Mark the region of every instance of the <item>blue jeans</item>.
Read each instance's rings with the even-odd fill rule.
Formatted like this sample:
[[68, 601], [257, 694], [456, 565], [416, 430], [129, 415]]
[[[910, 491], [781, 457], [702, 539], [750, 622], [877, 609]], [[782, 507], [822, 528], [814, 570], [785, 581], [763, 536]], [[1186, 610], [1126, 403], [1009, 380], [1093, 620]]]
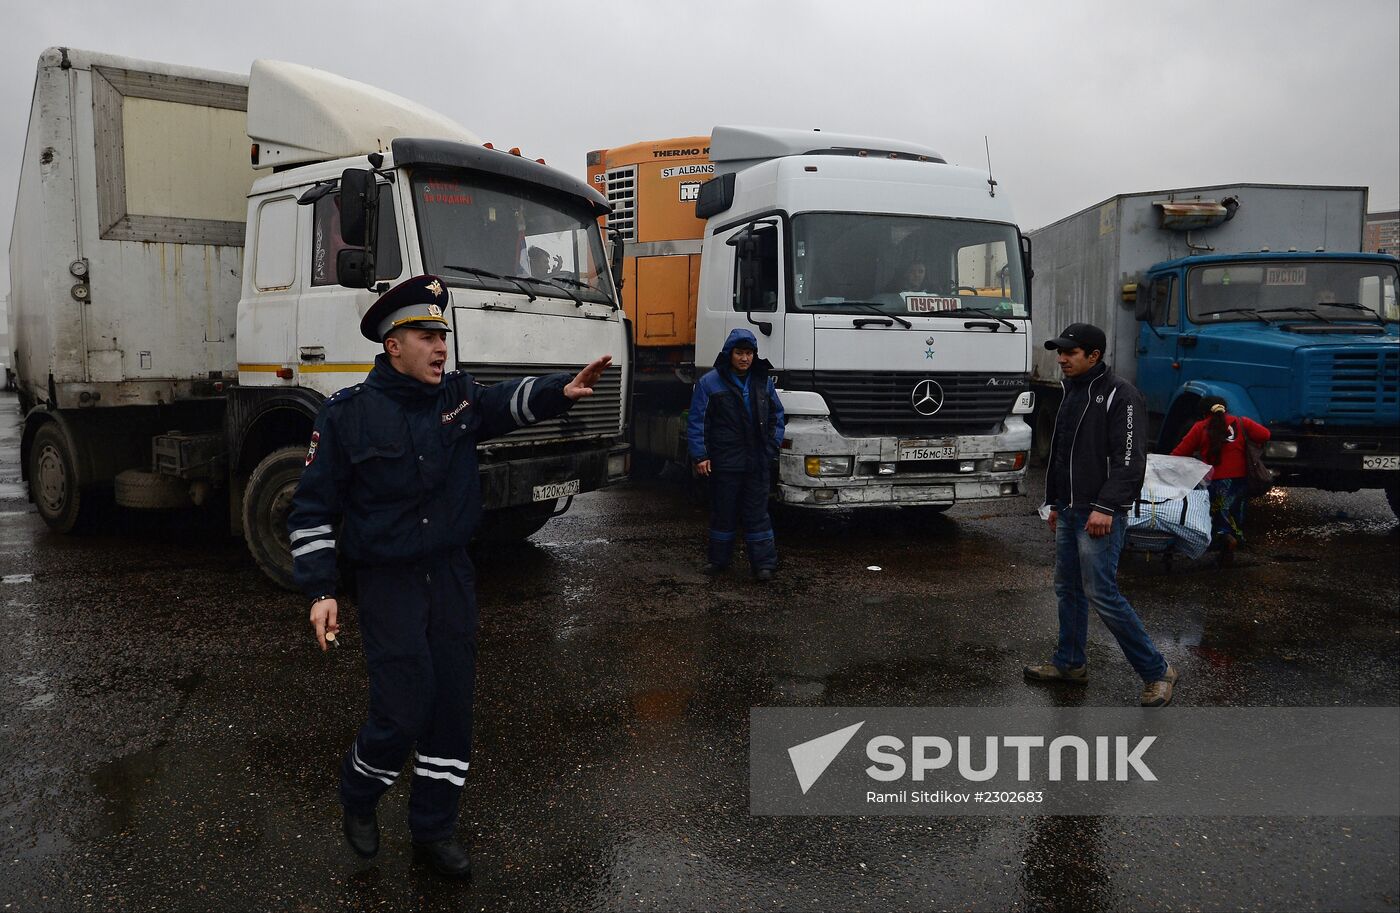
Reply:
[[1052, 662], [1063, 670], [1086, 665], [1088, 610], [1090, 603], [1117, 640], [1129, 662], [1146, 683], [1164, 678], [1167, 665], [1130, 604], [1118, 589], [1116, 577], [1119, 558], [1127, 530], [1126, 518], [1120, 515], [1114, 517], [1110, 533], [1098, 538], [1091, 537], [1085, 528], [1091, 508], [1071, 508], [1059, 510], [1056, 531], [1055, 591], [1058, 599], [1059, 643]]

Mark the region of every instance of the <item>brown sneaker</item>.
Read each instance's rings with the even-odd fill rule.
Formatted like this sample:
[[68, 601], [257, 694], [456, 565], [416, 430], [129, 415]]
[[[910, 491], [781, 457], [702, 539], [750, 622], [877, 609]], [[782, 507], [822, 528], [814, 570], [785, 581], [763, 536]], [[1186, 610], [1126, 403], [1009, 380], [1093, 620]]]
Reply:
[[1141, 696], [1141, 707], [1159, 707], [1168, 705], [1172, 702], [1174, 685], [1179, 676], [1174, 667], [1169, 665], [1163, 679], [1151, 682], [1146, 685]]
[[1024, 666], [1023, 672], [1026, 679], [1039, 682], [1060, 682], [1082, 684], [1087, 683], [1087, 667], [1083, 666], [1067, 669], [1063, 669], [1051, 663]]

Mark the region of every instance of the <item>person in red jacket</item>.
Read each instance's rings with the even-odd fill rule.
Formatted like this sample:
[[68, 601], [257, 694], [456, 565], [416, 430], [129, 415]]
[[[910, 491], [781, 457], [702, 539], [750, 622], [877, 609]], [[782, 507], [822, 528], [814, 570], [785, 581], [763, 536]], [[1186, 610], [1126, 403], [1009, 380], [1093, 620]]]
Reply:
[[1243, 529], [1245, 505], [1248, 499], [1246, 479], [1247, 470], [1246, 439], [1261, 445], [1269, 440], [1271, 433], [1268, 428], [1248, 418], [1228, 414], [1226, 401], [1221, 397], [1209, 396], [1202, 399], [1201, 406], [1204, 417], [1193, 425], [1182, 440], [1172, 451], [1172, 455], [1195, 457], [1214, 467], [1209, 487], [1211, 504], [1214, 544], [1221, 552], [1221, 563], [1229, 564], [1238, 545], [1244, 541]]

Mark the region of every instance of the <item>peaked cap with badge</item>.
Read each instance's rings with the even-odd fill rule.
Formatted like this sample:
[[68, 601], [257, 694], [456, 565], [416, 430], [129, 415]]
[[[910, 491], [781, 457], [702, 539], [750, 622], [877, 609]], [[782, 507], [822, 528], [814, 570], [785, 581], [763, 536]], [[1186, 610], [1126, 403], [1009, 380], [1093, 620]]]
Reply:
[[379, 297], [363, 314], [360, 325], [362, 335], [373, 342], [381, 343], [391, 331], [400, 327], [413, 327], [452, 332], [443, 312], [450, 300], [448, 291], [440, 278], [432, 275], [420, 275], [401, 282]]

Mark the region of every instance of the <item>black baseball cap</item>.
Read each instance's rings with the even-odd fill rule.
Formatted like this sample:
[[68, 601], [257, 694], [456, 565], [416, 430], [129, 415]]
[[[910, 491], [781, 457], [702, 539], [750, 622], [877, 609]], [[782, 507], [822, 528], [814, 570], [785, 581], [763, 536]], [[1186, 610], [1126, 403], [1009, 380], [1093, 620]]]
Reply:
[[1096, 350], [1102, 353], [1106, 352], [1106, 336], [1103, 330], [1094, 325], [1085, 323], [1074, 323], [1065, 328], [1059, 336], [1046, 341], [1043, 346], [1048, 350], [1070, 349], [1081, 348], [1087, 356]]

